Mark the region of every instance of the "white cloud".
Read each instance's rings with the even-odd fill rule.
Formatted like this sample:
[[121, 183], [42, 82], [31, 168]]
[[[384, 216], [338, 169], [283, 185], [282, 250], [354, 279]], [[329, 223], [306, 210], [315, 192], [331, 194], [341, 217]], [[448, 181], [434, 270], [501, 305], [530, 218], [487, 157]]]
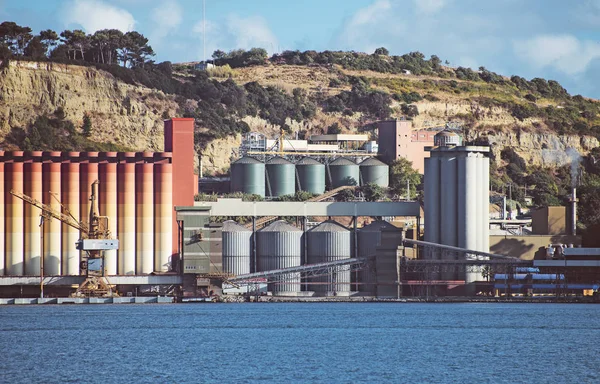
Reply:
[[385, 12], [391, 8], [391, 3], [387, 0], [379, 0], [374, 3], [356, 12], [349, 22], [350, 26], [355, 27], [367, 24], [374, 23], [383, 15], [385, 15]]
[[169, 0], [162, 2], [151, 11], [151, 19], [155, 26], [153, 32], [155, 36], [161, 38], [166, 36], [170, 33], [177, 29], [177, 28], [181, 23], [183, 19], [183, 10], [176, 0]]
[[592, 41], [581, 41], [571, 35], [540, 35], [530, 39], [517, 41], [514, 42], [514, 50], [516, 55], [523, 60], [527, 62], [536, 69], [540, 69], [550, 67], [570, 75], [574, 75], [584, 72], [592, 60], [600, 58], [600, 44]]
[[413, 0], [415, 5], [416, 11], [419, 14], [431, 14], [436, 13], [446, 6], [447, 0]]
[[265, 19], [260, 16], [250, 16], [245, 18], [234, 15], [230, 15], [227, 20], [227, 29], [234, 39], [236, 48], [248, 49], [254, 47], [260, 47], [264, 48], [271, 53], [275, 50], [278, 44], [278, 40], [277, 39], [268, 26]]
[[110, 5], [98, 0], [72, 0], [63, 4], [62, 17], [65, 25], [78, 24], [84, 29], [86, 33], [92, 33], [102, 29], [118, 29], [124, 32], [133, 30], [135, 23], [134, 17], [126, 10]]

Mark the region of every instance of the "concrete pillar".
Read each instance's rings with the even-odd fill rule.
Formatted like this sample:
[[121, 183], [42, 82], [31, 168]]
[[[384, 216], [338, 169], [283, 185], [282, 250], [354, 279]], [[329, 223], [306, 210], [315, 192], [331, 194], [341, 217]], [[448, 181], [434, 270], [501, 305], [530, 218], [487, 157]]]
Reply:
[[155, 231], [155, 262], [154, 271], [168, 271], [171, 264], [171, 258], [173, 245], [172, 242], [172, 212], [173, 208], [172, 197], [172, 164], [164, 163], [166, 164], [155, 164], [154, 169], [155, 173], [154, 188], [155, 209], [154, 213]]
[[0, 276], [3, 276], [5, 273], [5, 236], [6, 238], [5, 229], [5, 184], [6, 182], [4, 178], [5, 174], [5, 152], [0, 150]]
[[[80, 175], [79, 152], [67, 152], [62, 165], [61, 186], [62, 190], [61, 196], [62, 204], [68, 209], [70, 213], [76, 221], [80, 220]], [[81, 237], [80, 231], [63, 223], [62, 226], [62, 275], [80, 275], [80, 253], [76, 248], [76, 243]]]
[[24, 211], [24, 202], [20, 199], [10, 194], [11, 189], [23, 193], [23, 164], [22, 160], [23, 152], [13, 151], [13, 161], [5, 164], [5, 201], [6, 227], [5, 250], [6, 254], [5, 259], [5, 275], [14, 276], [20, 276], [24, 274], [24, 254], [23, 243], [24, 239], [23, 235], [24, 227], [23, 219]]
[[[117, 212], [117, 152], [109, 152], [103, 154], [99, 166], [99, 208], [100, 216], [108, 216], [108, 228], [113, 239], [117, 236], [117, 223], [118, 219]], [[116, 275], [118, 270], [117, 265], [117, 250], [104, 251], [105, 263], [104, 267], [106, 275]]]
[[136, 225], [135, 208], [135, 153], [128, 152], [120, 154], [119, 160], [120, 162], [117, 166], [117, 212], [118, 220], [117, 224], [120, 247], [117, 254], [118, 264], [118, 274], [123, 275], [135, 275], [136, 240], [135, 225]]
[[[440, 171], [441, 179], [440, 187], [441, 203], [440, 210], [441, 212], [440, 243], [446, 245], [457, 246], [457, 208], [458, 204], [457, 189], [457, 159], [455, 154], [451, 154], [446, 156], [441, 157]], [[455, 280], [456, 276], [454, 272], [446, 271], [441, 274], [441, 278], [445, 280]], [[446, 251], [442, 251], [442, 259], [447, 259], [451, 260], [456, 258], [456, 254]]]
[[[27, 203], [24, 206], [25, 217], [24, 254], [25, 274], [29, 276], [39, 276], [41, 255], [40, 221], [41, 209]], [[27, 154], [28, 159], [24, 165], [24, 193], [37, 201], [42, 202], [42, 164], [41, 162], [42, 152], [32, 152]]]
[[136, 237], [136, 274], [147, 274], [153, 272], [154, 268], [154, 206], [153, 195], [154, 187], [153, 172], [154, 164], [150, 163], [136, 164], [135, 197]]
[[[44, 204], [49, 205], [54, 211], [59, 212], [61, 211], [60, 203], [53, 198], [51, 192], [61, 197], [61, 152], [44, 152], [43, 175], [43, 192], [42, 196]], [[61, 275], [62, 252], [61, 245], [61, 221], [53, 219], [44, 224], [44, 275], [49, 276]]]

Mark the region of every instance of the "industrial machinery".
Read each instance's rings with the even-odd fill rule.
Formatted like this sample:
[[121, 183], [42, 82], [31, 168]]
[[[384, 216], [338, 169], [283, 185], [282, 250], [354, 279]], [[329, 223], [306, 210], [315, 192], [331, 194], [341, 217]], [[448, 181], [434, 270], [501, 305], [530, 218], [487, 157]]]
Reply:
[[[79, 221], [71, 215], [68, 209], [61, 204], [64, 212], [57, 212], [51, 207], [18, 191], [10, 190], [12, 195], [40, 209], [42, 218], [42, 225], [45, 220], [56, 219], [65, 224], [80, 231], [80, 239], [76, 244], [77, 249], [83, 252], [80, 264], [80, 273], [86, 277], [76, 291], [74, 296], [98, 297], [116, 296], [105, 276], [104, 267], [104, 250], [117, 250], [119, 246], [119, 240], [111, 238], [111, 234], [108, 228], [108, 217], [99, 215], [96, 202], [99, 181], [95, 180], [91, 186], [89, 222]], [[43, 297], [43, 240], [42, 238], [41, 266], [40, 270], [41, 290]]]

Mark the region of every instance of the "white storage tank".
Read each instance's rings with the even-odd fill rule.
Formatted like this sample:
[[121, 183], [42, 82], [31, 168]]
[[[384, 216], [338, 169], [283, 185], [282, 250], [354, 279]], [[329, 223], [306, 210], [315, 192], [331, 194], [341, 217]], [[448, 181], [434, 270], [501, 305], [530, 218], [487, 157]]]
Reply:
[[[348, 259], [351, 257], [351, 231], [335, 221], [326, 221], [311, 229], [307, 233], [307, 260], [308, 264], [313, 264]], [[329, 295], [350, 292], [350, 272], [348, 266], [341, 266], [335, 268], [331, 274], [313, 278], [309, 281], [315, 284], [310, 284], [308, 289], [317, 292], [325, 293]]]
[[231, 220], [223, 222], [222, 233], [222, 264], [223, 272], [235, 275], [241, 275], [250, 273], [251, 247], [252, 231], [249, 229]]
[[[300, 266], [302, 254], [302, 240], [303, 232], [299, 229], [281, 220], [274, 222], [267, 226], [256, 232], [257, 250], [257, 272]], [[300, 274], [290, 274], [283, 282], [272, 283], [268, 285], [268, 290], [275, 294], [300, 292], [301, 288]]]

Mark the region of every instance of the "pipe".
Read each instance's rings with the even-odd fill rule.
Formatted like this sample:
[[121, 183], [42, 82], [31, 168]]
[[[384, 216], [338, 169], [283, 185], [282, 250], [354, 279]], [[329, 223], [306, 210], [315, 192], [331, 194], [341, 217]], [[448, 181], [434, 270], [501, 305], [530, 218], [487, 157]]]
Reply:
[[577, 232], [576, 226], [577, 220], [577, 204], [576, 189], [577, 188], [573, 187], [572, 192], [572, 196], [571, 201], [572, 205], [571, 214], [571, 233], [574, 237], [575, 236]]

